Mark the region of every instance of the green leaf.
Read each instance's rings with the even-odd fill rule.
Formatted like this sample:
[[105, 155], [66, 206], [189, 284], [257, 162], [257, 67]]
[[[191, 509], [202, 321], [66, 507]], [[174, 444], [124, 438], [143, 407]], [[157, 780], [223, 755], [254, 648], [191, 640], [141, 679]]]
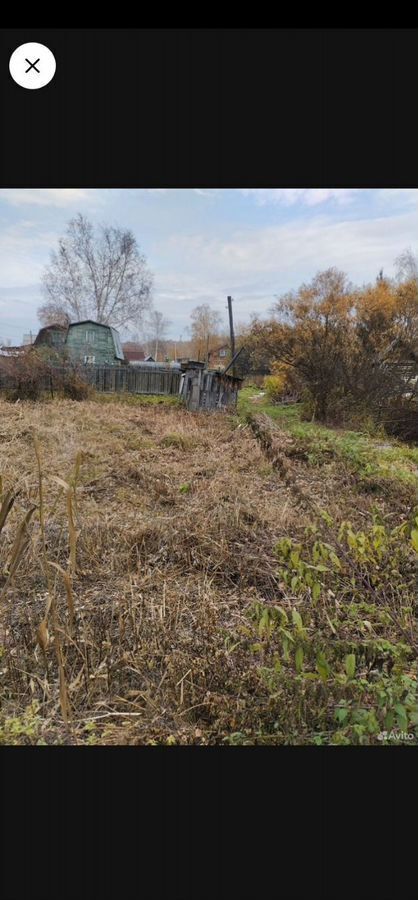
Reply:
[[303, 622], [300, 614], [296, 609], [292, 609], [292, 619], [293, 623], [299, 630], [303, 630]]
[[321, 584], [318, 582], [314, 582], [313, 586], [312, 587], [312, 595], [314, 602], [318, 601], [319, 598], [321, 593]]
[[384, 726], [386, 730], [391, 731], [393, 726], [394, 718], [394, 714], [392, 710], [389, 710], [386, 714], [384, 721]]
[[349, 712], [350, 711], [346, 708], [344, 707], [340, 707], [336, 709], [335, 714], [335, 718], [337, 722], [341, 724], [342, 723], [347, 719]]
[[411, 533], [411, 539], [412, 545], [415, 551], [418, 553], [418, 530], [413, 529]]
[[329, 665], [323, 653], [319, 652], [317, 656], [316, 665], [317, 670], [322, 680], [326, 681], [330, 673]]
[[395, 704], [394, 709], [397, 715], [398, 719], [399, 725], [402, 731], [408, 731], [408, 715], [405, 707], [401, 704]]
[[355, 654], [348, 654], [345, 658], [345, 671], [348, 677], [351, 678], [354, 676], [356, 665], [356, 659]]
[[296, 667], [297, 672], [301, 672], [303, 663], [304, 655], [303, 649], [299, 646], [296, 651], [295, 657], [295, 661]]
[[332, 563], [335, 569], [340, 570], [342, 569], [341, 563], [339, 559], [336, 554], [332, 551], [331, 553], [330, 551], [330, 560]]
[[291, 633], [284, 628], [285, 627], [280, 627], [280, 630], [282, 634], [284, 634], [286, 639], [292, 643], [294, 643], [294, 637], [290, 634]]

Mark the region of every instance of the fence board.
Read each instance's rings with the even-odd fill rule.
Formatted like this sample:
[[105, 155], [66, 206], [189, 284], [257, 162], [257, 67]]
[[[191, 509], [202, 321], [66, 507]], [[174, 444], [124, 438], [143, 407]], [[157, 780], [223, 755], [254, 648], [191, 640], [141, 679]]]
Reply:
[[[126, 392], [142, 394], [174, 395], [179, 393], [181, 370], [165, 366], [160, 367], [153, 365], [140, 367], [90, 366], [77, 370], [77, 375], [90, 384], [98, 391], [105, 392]], [[71, 370], [63, 367], [53, 367], [50, 373], [42, 377], [42, 389], [49, 391], [54, 384], [54, 376], [58, 381], [61, 376], [71, 375]], [[17, 386], [18, 378], [0, 372], [0, 388], [13, 388]]]

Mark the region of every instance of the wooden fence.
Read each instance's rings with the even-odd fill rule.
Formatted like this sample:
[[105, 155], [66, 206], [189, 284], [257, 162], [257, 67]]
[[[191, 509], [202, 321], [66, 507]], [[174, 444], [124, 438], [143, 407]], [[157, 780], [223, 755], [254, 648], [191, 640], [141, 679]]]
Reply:
[[126, 392], [142, 394], [164, 395], [169, 394], [178, 394], [180, 383], [180, 370], [167, 366], [140, 366], [126, 366], [96, 366], [87, 368], [82, 374], [96, 390], [107, 392]]
[[[180, 369], [164, 365], [154, 366], [87, 366], [77, 368], [76, 374], [100, 392], [125, 392], [141, 394], [174, 395], [179, 393], [181, 373]], [[62, 379], [75, 373], [72, 369], [61, 367], [52, 367], [49, 374], [41, 376], [41, 388], [48, 392], [59, 386]], [[18, 376], [0, 372], [0, 388], [16, 388], [18, 384]]]

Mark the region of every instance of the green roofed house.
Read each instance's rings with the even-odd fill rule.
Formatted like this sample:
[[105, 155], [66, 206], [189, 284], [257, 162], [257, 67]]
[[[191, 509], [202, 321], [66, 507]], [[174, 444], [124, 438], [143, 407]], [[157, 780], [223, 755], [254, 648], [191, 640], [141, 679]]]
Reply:
[[69, 325], [66, 338], [66, 350], [70, 360], [84, 364], [99, 365], [121, 365], [125, 360], [118, 331], [111, 326], [89, 320], [79, 322], [75, 322]]

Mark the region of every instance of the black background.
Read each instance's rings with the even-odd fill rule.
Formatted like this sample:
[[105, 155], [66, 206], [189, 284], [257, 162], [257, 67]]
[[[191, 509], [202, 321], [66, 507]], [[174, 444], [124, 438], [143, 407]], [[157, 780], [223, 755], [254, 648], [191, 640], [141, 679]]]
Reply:
[[[2, 138], [0, 145], [0, 179], [3, 186], [23, 187], [250, 186], [410, 187], [416, 180], [418, 151], [417, 116], [411, 94], [417, 81], [416, 31], [412, 29], [3, 29], [0, 33], [0, 95]], [[8, 71], [9, 56], [17, 46], [32, 40], [48, 45], [57, 59], [55, 78], [40, 91], [29, 91], [16, 85]]]
[[[417, 29], [3, 29], [0, 33], [0, 183], [2, 187], [411, 187], [417, 184], [418, 139], [416, 106], [418, 77]], [[385, 899], [407, 896], [413, 887], [415, 830], [408, 819], [417, 808], [417, 753], [409, 747], [332, 748], [123, 748], [2, 748], [0, 778], [1, 803], [0, 892], [4, 900], [109, 897], [182, 900], [255, 900], [260, 897]], [[57, 75], [45, 89], [29, 92], [14, 84], [8, 72], [9, 57], [17, 46], [30, 40], [47, 44], [57, 59]]]

